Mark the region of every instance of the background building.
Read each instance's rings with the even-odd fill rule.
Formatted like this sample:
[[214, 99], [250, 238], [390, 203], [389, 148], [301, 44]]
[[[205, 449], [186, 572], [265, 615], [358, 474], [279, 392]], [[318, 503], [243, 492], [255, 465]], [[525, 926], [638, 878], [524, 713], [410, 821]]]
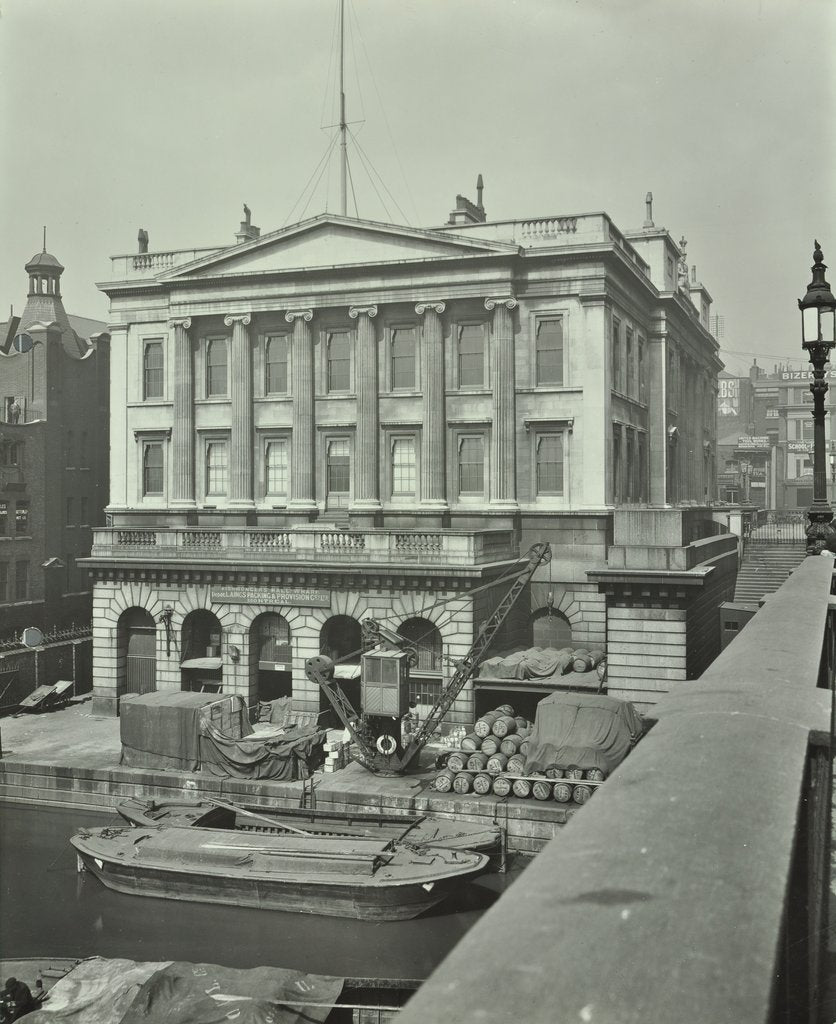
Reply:
[[[305, 708], [319, 708], [320, 695], [304, 675], [304, 660], [322, 650], [340, 659], [360, 649], [360, 620], [370, 614], [422, 642], [414, 694], [426, 700], [436, 695], [508, 583], [491, 588], [533, 541], [550, 540], [555, 554], [509, 622], [502, 643], [605, 645], [609, 604], [625, 601], [587, 574], [607, 567], [615, 507], [698, 505], [714, 497], [717, 344], [709, 332], [710, 296], [685, 265], [684, 248], [653, 223], [649, 200], [643, 229], [622, 233], [604, 212], [490, 223], [486, 218], [480, 191], [477, 204], [459, 196], [447, 223], [429, 231], [326, 214], [262, 236], [247, 212], [232, 246], [158, 253], [146, 251], [112, 258], [112, 280], [99, 285], [111, 300], [111, 483], [108, 529], [96, 532], [90, 566], [95, 582], [95, 692], [98, 711], [116, 712], [121, 694], [157, 687], [218, 688], [240, 692], [250, 700], [290, 693]], [[622, 690], [643, 699], [671, 678], [686, 678], [685, 662], [671, 677], [648, 668], [641, 683], [626, 672]], [[462, 693], [451, 720], [468, 721], [478, 697], [478, 682]], [[687, 544], [705, 534], [684, 526], [651, 544]], [[709, 575], [707, 570], [683, 600], [680, 626]], [[636, 546], [629, 529], [617, 543]]]
[[[25, 264], [29, 285], [26, 305], [17, 325], [15, 317], [2, 326], [0, 337], [0, 639], [15, 636], [26, 626], [35, 625], [47, 631], [78, 625], [90, 626], [92, 615], [92, 588], [87, 571], [76, 560], [90, 552], [93, 528], [104, 524], [109, 468], [109, 338], [102, 322], [66, 315], [59, 286], [63, 265], [44, 249]], [[12, 344], [15, 334], [24, 332], [32, 339], [32, 346], [21, 352]]]

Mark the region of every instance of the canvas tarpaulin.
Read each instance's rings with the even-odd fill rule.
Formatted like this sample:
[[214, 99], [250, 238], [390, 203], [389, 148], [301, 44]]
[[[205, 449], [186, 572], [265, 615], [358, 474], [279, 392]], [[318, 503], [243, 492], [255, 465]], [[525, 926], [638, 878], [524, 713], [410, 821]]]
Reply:
[[[201, 755], [199, 742], [201, 721], [211, 719], [214, 711], [218, 710], [217, 721], [236, 722], [232, 733], [238, 737], [251, 732], [244, 702], [240, 696], [173, 691], [158, 691], [151, 693], [123, 698], [120, 704], [120, 728], [122, 747], [122, 764], [132, 767], [194, 771], [199, 767]], [[238, 714], [229, 714], [229, 706], [238, 710]]]
[[542, 772], [551, 765], [574, 766], [585, 769], [599, 768], [608, 776], [626, 756], [642, 734], [642, 719], [632, 704], [605, 695], [578, 693], [555, 693], [538, 702], [534, 727], [530, 739], [524, 770], [527, 775], [533, 772]]
[[81, 963], [53, 987], [43, 1008], [22, 1018], [29, 1024], [227, 1024], [231, 1020], [238, 1024], [322, 1024], [342, 991], [344, 979], [272, 967], [261, 967], [248, 970], [182, 962], [141, 963], [123, 959], [109, 960], [94, 958]]
[[237, 778], [289, 781], [308, 778], [312, 769], [322, 761], [322, 745], [326, 738], [326, 731], [311, 727], [291, 728], [281, 737], [264, 737], [254, 734], [242, 739], [235, 739], [223, 735], [209, 723], [204, 723], [200, 743], [200, 758], [203, 769], [216, 775]]
[[535, 647], [506, 656], [487, 659], [481, 663], [480, 678], [515, 679], [519, 680], [544, 678], [571, 672], [573, 663], [573, 652], [568, 649], [539, 648]]

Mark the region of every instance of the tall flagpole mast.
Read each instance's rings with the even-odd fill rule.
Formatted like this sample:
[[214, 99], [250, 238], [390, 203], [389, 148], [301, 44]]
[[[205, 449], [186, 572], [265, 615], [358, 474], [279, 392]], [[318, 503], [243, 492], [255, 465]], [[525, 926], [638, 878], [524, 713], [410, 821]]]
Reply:
[[340, 0], [340, 58], [339, 62], [340, 98], [341, 170], [341, 214], [347, 217], [347, 135], [346, 112], [344, 85], [344, 0]]

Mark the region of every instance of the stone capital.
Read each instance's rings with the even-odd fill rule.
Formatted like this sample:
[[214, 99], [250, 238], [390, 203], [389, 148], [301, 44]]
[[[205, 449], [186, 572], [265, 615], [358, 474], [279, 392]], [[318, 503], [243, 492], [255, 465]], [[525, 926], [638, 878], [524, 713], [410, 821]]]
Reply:
[[313, 309], [300, 309], [298, 310], [289, 310], [285, 312], [285, 322], [292, 323], [299, 318], [308, 323], [312, 322], [313, 315]]
[[245, 326], [249, 325], [251, 321], [251, 313], [246, 312], [244, 313], [231, 313], [224, 316], [224, 325], [230, 328], [234, 323], [239, 322]]
[[174, 328], [180, 327], [187, 331], [191, 328], [191, 318], [186, 317], [184, 318], [173, 318], [169, 320], [169, 327]]
[[433, 310], [440, 315], [446, 310], [446, 303], [442, 301], [427, 301], [418, 303], [415, 306], [415, 313], [420, 316], [424, 314], [428, 310]]
[[357, 319], [360, 314], [364, 314], [373, 319], [378, 314], [378, 309], [377, 305], [368, 305], [366, 306], [351, 306], [349, 309], [349, 317], [352, 319]]
[[499, 305], [504, 305], [508, 310], [512, 310], [518, 305], [517, 300], [513, 297], [489, 297], [484, 300], [484, 305], [486, 310], [490, 311]]

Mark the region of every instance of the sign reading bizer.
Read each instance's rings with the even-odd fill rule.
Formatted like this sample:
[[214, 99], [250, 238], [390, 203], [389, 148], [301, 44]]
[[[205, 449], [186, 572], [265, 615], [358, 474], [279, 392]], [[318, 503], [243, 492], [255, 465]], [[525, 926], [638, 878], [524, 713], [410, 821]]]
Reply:
[[319, 589], [246, 586], [237, 587], [213, 587], [211, 591], [211, 600], [215, 603], [232, 603], [259, 604], [281, 606], [297, 606], [330, 607], [331, 603], [330, 591]]

